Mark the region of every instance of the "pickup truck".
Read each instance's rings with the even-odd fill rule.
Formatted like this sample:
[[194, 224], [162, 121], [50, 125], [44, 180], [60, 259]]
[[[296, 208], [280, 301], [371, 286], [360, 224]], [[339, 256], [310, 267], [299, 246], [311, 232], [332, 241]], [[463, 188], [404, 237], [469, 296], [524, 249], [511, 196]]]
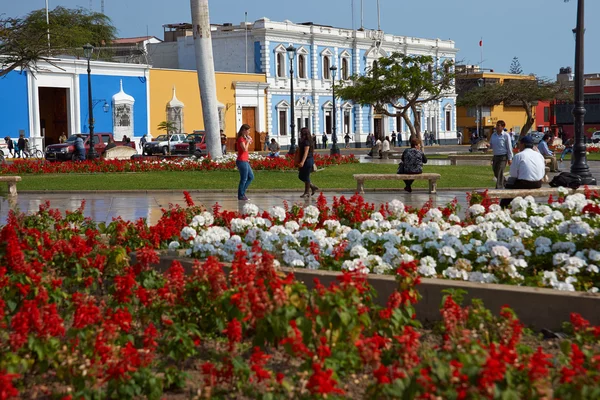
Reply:
[[[144, 155], [162, 154], [164, 155], [168, 154], [169, 143], [167, 134], [159, 135], [160, 136], [153, 140], [148, 142], [144, 145], [143, 152]], [[186, 139], [186, 134], [171, 134], [170, 145], [171, 150], [173, 150], [174, 146], [185, 141]]]
[[[55, 144], [47, 146], [45, 150], [45, 159], [49, 161], [65, 161], [74, 160], [75, 156], [75, 147], [74, 143], [77, 136], [72, 134], [65, 143]], [[100, 156], [109, 141], [114, 136], [110, 133], [95, 133], [93, 140], [94, 149], [97, 156]], [[89, 134], [82, 134], [85, 149], [87, 157], [89, 150]], [[133, 142], [128, 143], [118, 142], [114, 141], [117, 146], [128, 146], [135, 149], [135, 143]]]
[[190, 145], [192, 142], [194, 147], [193, 153], [196, 157], [200, 157], [206, 155], [205, 131], [196, 131], [193, 133], [188, 135], [186, 139], [183, 143], [176, 144], [173, 149], [173, 154], [190, 154]]

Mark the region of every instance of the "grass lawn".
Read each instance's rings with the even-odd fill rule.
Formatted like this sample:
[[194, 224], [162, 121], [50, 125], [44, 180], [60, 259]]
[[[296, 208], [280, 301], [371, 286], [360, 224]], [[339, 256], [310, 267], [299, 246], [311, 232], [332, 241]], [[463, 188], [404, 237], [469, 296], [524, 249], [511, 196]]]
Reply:
[[[116, 190], [199, 189], [207, 190], [236, 189], [239, 179], [238, 171], [214, 171], [212, 172], [164, 172], [130, 173], [74, 174], [21, 175], [22, 180], [18, 185], [18, 190], [50, 190], [54, 191], [69, 190]], [[356, 182], [351, 175], [359, 173], [395, 173], [397, 168], [396, 164], [348, 164], [329, 167], [312, 175], [313, 182], [322, 189], [356, 189]], [[425, 166], [424, 172], [438, 173], [443, 176], [438, 182], [438, 188], [486, 188], [494, 185], [491, 167], [473, 166]], [[255, 179], [250, 188], [255, 189], [298, 189], [301, 185], [296, 171], [254, 171]], [[405, 185], [399, 181], [373, 181], [364, 183], [366, 188], [399, 188]], [[415, 181], [414, 187], [428, 188], [428, 181]]]

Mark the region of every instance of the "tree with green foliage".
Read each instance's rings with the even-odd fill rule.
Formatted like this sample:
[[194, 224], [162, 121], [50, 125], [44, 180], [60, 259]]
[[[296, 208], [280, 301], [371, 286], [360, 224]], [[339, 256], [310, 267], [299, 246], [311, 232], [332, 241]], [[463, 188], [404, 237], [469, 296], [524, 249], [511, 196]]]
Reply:
[[502, 104], [506, 107], [522, 107], [526, 114], [526, 120], [520, 132], [520, 136], [526, 135], [535, 123], [535, 116], [533, 108], [539, 101], [548, 101], [556, 99], [561, 100], [568, 100], [572, 98], [572, 90], [560, 84], [543, 79], [532, 77], [532, 79], [505, 79], [503, 84], [487, 84], [481, 87], [475, 87], [465, 92], [459, 93], [457, 106], [472, 107], [486, 106], [490, 107]]
[[158, 124], [157, 129], [161, 131], [165, 131], [167, 134], [168, 150], [168, 154], [171, 154], [171, 134], [175, 133], [177, 130], [177, 126], [175, 122], [173, 121], [163, 121]]
[[[392, 117], [402, 116], [411, 133], [411, 137], [420, 137], [420, 121], [413, 122], [409, 116], [409, 110], [415, 115], [419, 106], [454, 93], [454, 81], [453, 62], [449, 60], [439, 63], [435, 63], [433, 57], [421, 55], [407, 55], [397, 52], [387, 57], [383, 57], [377, 60], [365, 75], [353, 75], [348, 83], [341, 83], [335, 87], [336, 95], [343, 99], [352, 101], [363, 106], [373, 106], [375, 112]], [[389, 112], [390, 107], [396, 112]]]
[[[37, 71], [37, 62], [44, 61], [53, 64], [51, 58], [62, 55], [82, 56], [83, 52], [82, 46], [88, 42], [97, 48], [110, 44], [116, 37], [116, 30], [109, 17], [101, 13], [92, 12], [82, 8], [72, 9], [57, 7], [49, 12], [49, 24], [46, 23], [45, 9], [33, 11], [23, 18], [0, 18], [0, 77], [18, 68]], [[48, 33], [51, 37], [48, 42]]]
[[519, 75], [523, 73], [523, 71], [518, 58], [517, 56], [513, 57], [509, 70], [510, 75], [511, 74], [515, 74]]

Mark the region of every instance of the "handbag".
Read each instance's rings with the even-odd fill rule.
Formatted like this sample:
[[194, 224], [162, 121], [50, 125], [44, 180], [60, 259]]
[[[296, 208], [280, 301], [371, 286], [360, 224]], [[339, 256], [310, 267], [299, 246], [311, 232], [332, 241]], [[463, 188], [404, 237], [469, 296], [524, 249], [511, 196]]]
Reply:
[[299, 165], [302, 160], [302, 152], [299, 150], [301, 149], [296, 149], [296, 151], [294, 154], [294, 165], [297, 167], [299, 167]]
[[397, 173], [398, 174], [404, 174], [405, 172], [404, 167], [404, 163], [401, 161], [398, 166]]

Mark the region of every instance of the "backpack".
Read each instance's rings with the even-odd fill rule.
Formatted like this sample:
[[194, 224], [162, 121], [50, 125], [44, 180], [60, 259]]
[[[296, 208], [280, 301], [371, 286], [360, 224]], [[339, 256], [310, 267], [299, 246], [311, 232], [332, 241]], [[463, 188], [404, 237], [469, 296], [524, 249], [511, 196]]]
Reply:
[[567, 188], [575, 189], [579, 188], [582, 184], [581, 177], [575, 174], [568, 172], [562, 172], [554, 177], [549, 183], [551, 187], [557, 187], [561, 186]]

